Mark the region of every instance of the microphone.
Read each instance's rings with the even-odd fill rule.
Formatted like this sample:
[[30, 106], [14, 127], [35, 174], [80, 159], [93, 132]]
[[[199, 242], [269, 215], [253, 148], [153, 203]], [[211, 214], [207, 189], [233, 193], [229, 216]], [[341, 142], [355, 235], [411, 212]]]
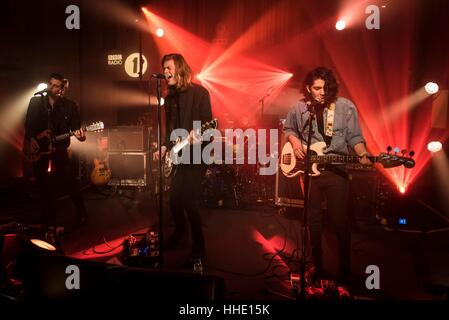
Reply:
[[47, 87], [46, 89], [41, 90], [35, 93], [34, 92], [34, 96], [39, 95], [43, 95], [43, 94], [48, 92], [48, 91]]
[[158, 79], [168, 79], [169, 76], [164, 74], [154, 73], [156, 74], [152, 74], [152, 77]]

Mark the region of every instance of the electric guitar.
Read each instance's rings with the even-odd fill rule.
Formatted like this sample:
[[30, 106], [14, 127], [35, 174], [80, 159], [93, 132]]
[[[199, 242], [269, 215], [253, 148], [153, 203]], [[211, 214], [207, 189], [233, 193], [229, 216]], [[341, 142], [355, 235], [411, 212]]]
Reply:
[[96, 159], [94, 159], [94, 164], [95, 166], [92, 171], [91, 174], [90, 179], [91, 177], [91, 182], [93, 185], [102, 186], [107, 185], [110, 180], [112, 175], [111, 171], [108, 166], [106, 160]]
[[[310, 156], [310, 160], [312, 164], [310, 176], [319, 176], [321, 172], [317, 169], [319, 164], [346, 163], [358, 163], [360, 156], [342, 155], [324, 155], [323, 151], [326, 147], [326, 143], [321, 141], [315, 143], [310, 146], [311, 155]], [[280, 167], [282, 172], [286, 177], [291, 178], [303, 173], [305, 169], [304, 161], [297, 158], [294, 153], [293, 148], [290, 142], [287, 142], [283, 147], [280, 160]], [[410, 157], [398, 156], [396, 151], [394, 154], [390, 154], [391, 147], [388, 148], [388, 153], [382, 153], [378, 156], [368, 156], [367, 158], [373, 163], [380, 163], [385, 168], [391, 168], [403, 165], [407, 168], [413, 168], [415, 165], [415, 161]], [[409, 153], [412, 157], [413, 151]], [[303, 145], [305, 150], [307, 148]]]
[[[174, 146], [171, 149], [169, 153], [165, 155], [165, 160], [163, 166], [163, 171], [165, 178], [168, 178], [174, 174], [175, 158], [178, 158], [180, 151], [186, 147], [189, 143], [189, 137], [184, 139], [176, 142]], [[218, 126], [218, 121], [215, 117], [214, 119], [210, 121], [203, 124], [200, 129], [196, 134], [202, 135], [206, 130], [211, 129], [216, 129]]]
[[[66, 133], [55, 136], [51, 136], [51, 130], [47, 129], [38, 134], [35, 138], [39, 146], [37, 149], [33, 150], [30, 140], [25, 140], [23, 147], [23, 153], [25, 157], [28, 161], [35, 162], [39, 160], [42, 156], [50, 154], [54, 151], [53, 144], [56, 142], [61, 141], [68, 138], [74, 134], [74, 132], [70, 131]], [[104, 128], [104, 124], [100, 121], [84, 127], [79, 128], [86, 132], [101, 132]]]

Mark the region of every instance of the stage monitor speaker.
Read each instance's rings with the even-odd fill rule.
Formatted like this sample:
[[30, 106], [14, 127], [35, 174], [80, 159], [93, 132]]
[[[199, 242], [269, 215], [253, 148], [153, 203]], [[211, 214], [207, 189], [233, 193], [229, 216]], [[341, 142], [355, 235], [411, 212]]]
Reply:
[[304, 208], [304, 195], [302, 189], [303, 182], [302, 181], [301, 175], [292, 178], [288, 178], [282, 173], [279, 167], [276, 174], [275, 202], [275, 204], [279, 206], [291, 207], [295, 207]]
[[112, 152], [143, 152], [148, 151], [148, 128], [144, 126], [116, 126], [118, 127], [113, 127], [108, 130], [108, 150]]
[[149, 163], [148, 162], [148, 152], [109, 152], [108, 157], [109, 167], [111, 171], [111, 179], [108, 184], [111, 186], [138, 186], [143, 187], [148, 186], [148, 181], [149, 177], [148, 170]]
[[[25, 298], [30, 301], [78, 301], [96, 303], [101, 300], [118, 302], [123, 301], [145, 302], [157, 309], [157, 302], [221, 300], [225, 299], [226, 292], [224, 279], [218, 276], [197, 274], [190, 272], [159, 271], [143, 268], [132, 268], [119, 265], [62, 256], [39, 255], [29, 257], [25, 260], [18, 262], [24, 284]], [[149, 305], [143, 305], [143, 309]], [[137, 303], [134, 307], [138, 307]]]

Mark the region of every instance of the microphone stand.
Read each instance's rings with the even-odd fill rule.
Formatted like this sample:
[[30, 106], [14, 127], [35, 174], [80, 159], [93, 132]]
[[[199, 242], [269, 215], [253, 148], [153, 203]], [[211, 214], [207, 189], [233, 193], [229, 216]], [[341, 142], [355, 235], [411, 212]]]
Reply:
[[311, 166], [310, 155], [311, 157], [310, 145], [311, 147], [311, 140], [313, 132], [313, 121], [316, 115], [316, 109], [315, 111], [314, 101], [308, 106], [309, 114], [308, 125], [309, 127], [307, 140], [306, 153], [304, 160], [304, 207], [302, 219], [301, 224], [303, 229], [302, 244], [302, 251], [301, 266], [300, 289], [300, 298], [305, 299], [305, 286], [306, 278], [305, 280], [306, 268], [306, 254], [308, 234], [307, 233], [307, 217], [309, 209], [310, 184], [311, 182], [310, 176]]
[[295, 297], [294, 298], [284, 294], [268, 289], [267, 292], [275, 294], [279, 296], [293, 300], [304, 299], [306, 298], [305, 286], [306, 282], [305, 279], [306, 269], [305, 271], [306, 263], [306, 258], [307, 238], [308, 240], [307, 231], [307, 217], [309, 206], [310, 183], [311, 183], [310, 177], [311, 167], [310, 157], [311, 155], [310, 148], [313, 131], [313, 126], [312, 124], [316, 114], [314, 102], [312, 102], [309, 106], [308, 104], [309, 117], [305, 126], [304, 125], [304, 130], [308, 125], [309, 129], [307, 139], [307, 149], [306, 154], [304, 158], [304, 206], [303, 215], [301, 221], [301, 225], [303, 229], [301, 255], [301, 260], [300, 285], [300, 289], [299, 296], [297, 291], [292, 290]]
[[158, 143], [157, 141], [158, 146], [159, 160], [158, 162], [159, 166], [159, 180], [158, 184], [159, 204], [159, 268], [162, 268], [164, 263], [164, 249], [163, 242], [164, 244], [163, 229], [163, 187], [162, 182], [163, 184], [162, 157], [162, 153], [161, 149], [162, 145], [162, 131], [161, 108], [161, 79], [156, 77], [157, 83], [157, 99], [158, 103], [157, 107], [158, 125], [158, 134], [157, 132], [158, 139]]

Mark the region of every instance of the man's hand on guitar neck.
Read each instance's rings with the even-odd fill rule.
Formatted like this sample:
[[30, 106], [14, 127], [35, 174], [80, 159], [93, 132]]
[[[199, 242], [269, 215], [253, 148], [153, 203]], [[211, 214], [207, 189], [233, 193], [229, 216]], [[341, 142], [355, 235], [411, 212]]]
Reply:
[[[159, 160], [159, 150], [158, 150], [153, 153], [153, 160]], [[161, 149], [161, 153], [163, 159], [167, 150], [167, 147], [166, 146], [162, 146]]]
[[189, 140], [189, 144], [193, 144], [200, 143], [201, 141], [201, 140], [197, 133], [193, 130], [191, 130], [188, 138]]
[[367, 151], [364, 143], [359, 143], [354, 146], [354, 150], [357, 154], [359, 157], [359, 163], [365, 166], [371, 166], [372, 164], [372, 163], [368, 158], [369, 154], [368, 151]]
[[74, 132], [74, 136], [80, 141], [82, 142], [86, 140], [86, 137], [84, 133], [83, 129], [79, 129]]

